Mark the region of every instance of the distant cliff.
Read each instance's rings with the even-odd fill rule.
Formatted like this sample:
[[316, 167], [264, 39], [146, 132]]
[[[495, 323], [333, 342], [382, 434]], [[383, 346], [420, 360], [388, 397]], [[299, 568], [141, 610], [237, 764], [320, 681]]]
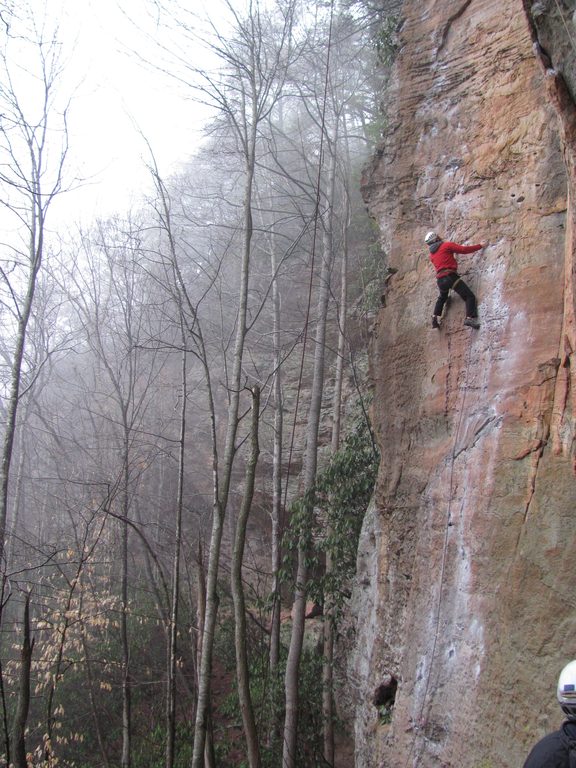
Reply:
[[[405, 0], [401, 7], [400, 47], [386, 96], [387, 134], [363, 181], [364, 198], [381, 231], [382, 246], [396, 272], [387, 284], [385, 302], [376, 322], [371, 353], [375, 391], [373, 417], [383, 457], [375, 502], [366, 518], [359, 552], [357, 585], [354, 593], [355, 647], [349, 658], [349, 685], [355, 700], [356, 768], [413, 767], [517, 768], [534, 741], [562, 720], [554, 698], [558, 669], [576, 655], [576, 491], [575, 462], [576, 366], [575, 293], [576, 120], [574, 111], [576, 18], [574, 0], [527, 3], [516, 0]], [[463, 327], [464, 303], [455, 295], [440, 332], [429, 327], [437, 289], [422, 237], [430, 228], [459, 243], [489, 242], [487, 250], [460, 259], [461, 272], [479, 297], [481, 330]], [[393, 677], [399, 683], [390, 721], [375, 692]]]

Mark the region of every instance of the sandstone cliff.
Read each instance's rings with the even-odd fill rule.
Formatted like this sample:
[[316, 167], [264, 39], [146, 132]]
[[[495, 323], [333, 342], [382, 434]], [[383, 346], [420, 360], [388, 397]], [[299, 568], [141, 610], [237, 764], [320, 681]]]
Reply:
[[[399, 766], [497, 768], [520, 766], [533, 742], [562, 720], [554, 698], [558, 669], [576, 655], [576, 528], [574, 454], [575, 399], [574, 354], [575, 203], [576, 199], [574, 90], [576, 41], [575, 0], [526, 3], [516, 0], [405, 0], [401, 8], [400, 47], [387, 97], [388, 134], [364, 179], [364, 197], [381, 230], [383, 247], [396, 273], [388, 283], [386, 301], [376, 323], [371, 354], [375, 390], [374, 419], [383, 456], [375, 503], [366, 518], [360, 547], [358, 581], [355, 593], [356, 645], [349, 659], [349, 680], [355, 696], [356, 768]], [[489, 242], [486, 251], [460, 258], [461, 272], [479, 297], [481, 330], [463, 328], [464, 304], [455, 295], [440, 332], [429, 327], [436, 289], [422, 237], [429, 228], [463, 243]], [[391, 676], [399, 682], [391, 723], [381, 723], [373, 692]]]

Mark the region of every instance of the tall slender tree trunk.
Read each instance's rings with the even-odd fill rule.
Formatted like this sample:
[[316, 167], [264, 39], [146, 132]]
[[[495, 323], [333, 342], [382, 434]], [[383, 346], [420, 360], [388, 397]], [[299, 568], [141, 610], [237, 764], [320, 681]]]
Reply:
[[210, 707], [210, 680], [212, 668], [212, 655], [218, 603], [217, 584], [225, 511], [230, 483], [234, 454], [240, 395], [241, 361], [245, 336], [248, 293], [248, 273], [251, 235], [251, 214], [250, 205], [254, 168], [252, 163], [248, 181], [245, 208], [245, 220], [250, 223], [250, 227], [246, 226], [241, 271], [239, 315], [234, 353], [233, 380], [225, 450], [222, 487], [220, 481], [218, 445], [216, 429], [216, 413], [209, 365], [198, 315], [186, 287], [178, 261], [176, 244], [172, 227], [169, 201], [154, 158], [153, 175], [162, 203], [162, 224], [168, 239], [175, 282], [182, 321], [197, 345], [197, 353], [206, 377], [206, 392], [210, 417], [212, 449], [213, 497], [212, 527], [209, 550], [207, 575], [204, 571], [202, 546], [199, 541], [198, 568], [198, 633], [196, 645], [196, 659], [197, 691], [193, 753], [191, 763], [192, 768], [213, 768], [215, 764]]
[[272, 600], [269, 665], [271, 674], [275, 677], [278, 669], [280, 654], [280, 624], [281, 602], [279, 578], [281, 554], [282, 471], [283, 427], [283, 403], [281, 369], [280, 327], [280, 299], [277, 275], [277, 263], [274, 237], [272, 241], [271, 258], [273, 318], [274, 374], [273, 388], [274, 398], [273, 464], [272, 479], [271, 541]]
[[[25, 500], [25, 495], [26, 486], [24, 480], [26, 457], [26, 448], [23, 444], [19, 452], [14, 487], [11, 521], [7, 526], [5, 555], [7, 562], [11, 561], [13, 555], [14, 539], [22, 525], [25, 526], [26, 522], [21, 520], [21, 511], [26, 509]], [[24, 407], [24, 416], [21, 412], [20, 423], [20, 431], [24, 428], [27, 421], [27, 414], [28, 408]]]
[[[328, 765], [333, 766], [335, 753], [334, 738], [334, 712], [333, 679], [335, 619], [332, 599], [327, 595], [324, 606], [323, 645], [323, 686], [322, 690], [324, 759]], [[338, 342], [336, 363], [333, 407], [331, 451], [333, 455], [339, 449], [342, 411], [342, 392], [346, 339], [347, 291], [347, 237], [348, 215], [346, 215], [343, 227], [343, 244], [341, 264], [341, 286], [338, 319]], [[326, 556], [326, 575], [329, 576], [334, 566], [329, 551]], [[325, 537], [330, 538], [333, 529], [328, 524]]]
[[246, 467], [246, 473], [244, 495], [237, 522], [231, 570], [231, 589], [234, 603], [236, 667], [239, 698], [247, 748], [249, 768], [260, 768], [261, 764], [259, 742], [250, 690], [249, 669], [246, 630], [246, 614], [242, 575], [242, 570], [247, 524], [253, 498], [256, 470], [259, 453], [259, 442], [258, 438], [260, 391], [255, 385], [252, 390], [252, 413], [250, 437], [250, 455]]
[[185, 449], [187, 393], [187, 363], [186, 340], [183, 333], [183, 347], [181, 363], [181, 376], [182, 398], [180, 426], [179, 462], [178, 471], [178, 486], [176, 504], [175, 535], [173, 561], [171, 607], [169, 626], [166, 711], [166, 725], [167, 735], [165, 768], [173, 768], [175, 757], [176, 718], [176, 693], [177, 647], [180, 577], [180, 565], [182, 530], [182, 521]]
[[[348, 297], [348, 232], [350, 212], [350, 198], [344, 189], [345, 210], [342, 220], [342, 249], [340, 279], [340, 296], [338, 316], [338, 342], [336, 362], [333, 408], [331, 449], [332, 455], [339, 450], [342, 418], [342, 395], [344, 364], [346, 348], [346, 329]], [[333, 682], [335, 619], [332, 601], [329, 596], [325, 603], [324, 618], [323, 690], [324, 758], [329, 765], [334, 765], [334, 707]], [[334, 566], [329, 552], [326, 558], [326, 573], [328, 577]], [[332, 531], [329, 524], [325, 535], [330, 538]], [[346, 134], [343, 139], [348, 150]], [[349, 159], [347, 151], [346, 156], [349, 165]]]
[[231, 380], [229, 384], [230, 398], [223, 461], [221, 486], [215, 483], [215, 495], [213, 507], [213, 517], [206, 586], [206, 610], [199, 675], [199, 684], [192, 768], [202, 768], [204, 750], [210, 703], [210, 682], [215, 628], [218, 605], [217, 582], [224, 522], [236, 448], [235, 444], [238, 424], [243, 354], [246, 334], [250, 258], [253, 229], [252, 214], [252, 194], [255, 166], [256, 126], [255, 104], [253, 104], [251, 132], [246, 159], [246, 175], [243, 208], [244, 237], [240, 275], [239, 307], [233, 356]]
[[[198, 691], [199, 683], [199, 672], [206, 613], [206, 581], [203, 557], [202, 543], [199, 540], [198, 547], [198, 553], [197, 560], [198, 564], [197, 581], [197, 622], [198, 626], [197, 630], [195, 650], [195, 657], [196, 688]], [[205, 744], [205, 764], [206, 768], [210, 768], [215, 762], [214, 753], [212, 719], [209, 711], [206, 733]]]
[[129, 451], [128, 434], [126, 426], [126, 418], [125, 422], [124, 441], [123, 473], [122, 503], [121, 544], [121, 603], [120, 622], [122, 673], [122, 735], [121, 768], [130, 768], [131, 760], [131, 684], [130, 651], [128, 625], [128, 555], [129, 527], [127, 522], [129, 511], [128, 493], [129, 483]]
[[[20, 230], [28, 234], [28, 278], [22, 278], [17, 292], [24, 291], [23, 299], [15, 309], [18, 319], [7, 397], [6, 411], [3, 415], [4, 434], [0, 464], [0, 569], [5, 565], [5, 544], [10, 474], [21, 389], [25, 349], [28, 327], [32, 313], [38, 276], [44, 255], [45, 220], [53, 199], [61, 191], [63, 167], [67, 150], [66, 109], [59, 130], [52, 125], [54, 94], [59, 73], [58, 56], [54, 55], [60, 44], [55, 34], [49, 39], [39, 33], [33, 40], [36, 65], [32, 56], [28, 75], [33, 75], [43, 87], [39, 89], [32, 105], [28, 94], [20, 94], [14, 83], [24, 84], [19, 77], [12, 77], [10, 57], [3, 56], [2, 99], [2, 111], [7, 108], [11, 117], [3, 117], [2, 135], [3, 164], [1, 172], [3, 187], [12, 191], [7, 195], [3, 195], [5, 210], [15, 215]], [[47, 142], [56, 147], [59, 133], [62, 148], [56, 164], [48, 163]], [[6, 26], [11, 26], [10, 18], [14, 11], [7, 5]], [[29, 106], [34, 115], [29, 122], [25, 116]], [[17, 60], [14, 64], [15, 69], [22, 65]], [[21, 146], [27, 148], [21, 153], [17, 150]]]
[[10, 472], [16, 429], [17, 413], [19, 404], [23, 362], [27, 330], [32, 310], [37, 278], [41, 263], [43, 252], [43, 214], [39, 211], [34, 211], [34, 220], [38, 219], [37, 225], [32, 227], [30, 250], [31, 262], [25, 299], [20, 312], [14, 353], [11, 372], [1, 464], [0, 487], [0, 565], [4, 559]]
[[[206, 585], [204, 561], [202, 543], [199, 539], [198, 544], [197, 563], [197, 629], [195, 647], [196, 662], [195, 663], [196, 674], [198, 675], [202, 648], [202, 640], [204, 632], [206, 605], [205, 606], [206, 594]], [[197, 675], [196, 682], [196, 687], [198, 687], [199, 679]]]
[[14, 768], [28, 768], [28, 762], [26, 757], [25, 734], [30, 702], [30, 674], [34, 642], [30, 634], [30, 619], [29, 615], [30, 593], [27, 593], [25, 599], [23, 629], [23, 640], [21, 652], [18, 699], [14, 721], [13, 733]]
[[[3, 738], [6, 762], [7, 765], [10, 765], [11, 757], [10, 731], [8, 721], [8, 715], [6, 693], [4, 682], [4, 666], [0, 657], [0, 696], [2, 711]], [[4, 597], [5, 583], [5, 576], [0, 576], [2, 588], [0, 591], [0, 625], [1, 623], [1, 616], [5, 603]]]
[[108, 756], [101, 722], [98, 711], [95, 693], [94, 675], [93, 675], [90, 651], [87, 640], [83, 621], [81, 624], [81, 637], [88, 681], [88, 690], [93, 724], [100, 751], [101, 760], [105, 768], [110, 768], [110, 762]]
[[[315, 483], [317, 467], [317, 446], [324, 381], [326, 328], [328, 308], [330, 296], [330, 281], [333, 259], [331, 222], [332, 214], [330, 209], [324, 231], [324, 242], [318, 301], [311, 395], [306, 434], [306, 445], [303, 472], [304, 477], [303, 488], [305, 496], [312, 491]], [[283, 759], [282, 768], [296, 768], [298, 721], [299, 670], [303, 644], [308, 573], [307, 559], [309, 553], [301, 540], [298, 549], [296, 582], [294, 596], [292, 630], [285, 676], [285, 696], [286, 710], [284, 730]], [[311, 522], [313, 510], [308, 500], [308, 507], [305, 511], [307, 518]]]

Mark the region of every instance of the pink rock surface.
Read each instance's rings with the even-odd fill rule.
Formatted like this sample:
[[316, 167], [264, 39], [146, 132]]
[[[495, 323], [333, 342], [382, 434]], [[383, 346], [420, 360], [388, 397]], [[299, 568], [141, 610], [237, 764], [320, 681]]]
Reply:
[[[572, 558], [576, 547], [574, 448], [574, 276], [575, 124], [573, 106], [553, 72], [547, 74], [533, 51], [532, 33], [521, 3], [506, 0], [404, 2], [401, 46], [388, 99], [388, 135], [364, 178], [364, 198], [381, 229], [383, 247], [397, 273], [388, 281], [386, 301], [375, 326], [371, 355], [375, 391], [373, 416], [383, 456], [375, 504], [367, 516], [360, 546], [358, 583], [353, 601], [356, 618], [356, 647], [349, 661], [350, 682], [356, 693], [356, 768], [396, 766], [499, 768], [520, 766], [535, 741], [562, 721], [554, 690], [559, 669], [576, 655], [576, 569]], [[459, 259], [462, 273], [479, 298], [480, 331], [463, 327], [464, 303], [454, 295], [440, 332], [429, 327], [437, 288], [422, 237], [430, 228], [459, 243], [489, 242], [486, 250]], [[382, 724], [372, 702], [373, 692], [389, 673], [400, 681], [391, 724]]]

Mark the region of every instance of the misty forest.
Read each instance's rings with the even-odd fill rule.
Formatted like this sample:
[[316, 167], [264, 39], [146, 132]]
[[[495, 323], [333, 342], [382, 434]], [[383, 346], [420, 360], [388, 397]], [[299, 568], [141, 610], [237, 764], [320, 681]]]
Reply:
[[[41, 3], [18, 4], [3, 0], [1, 7], [0, 168], [2, 247], [0, 262], [0, 404], [3, 433], [0, 508], [1, 586], [0, 619], [0, 762], [4, 766], [177, 768], [334, 766], [348, 746], [337, 703], [343, 695], [339, 672], [347, 641], [346, 611], [362, 519], [372, 494], [379, 458], [370, 424], [369, 329], [387, 277], [386, 260], [359, 193], [362, 168], [385, 129], [378, 96], [395, 52], [396, 18], [376, 0], [268, 0], [215, 4], [214, 18], [198, 17], [192, 2], [142, 2], [142, 12], [155, 15], [159, 36], [131, 54], [209, 112], [202, 142], [166, 177], [151, 142], [135, 128], [134, 141], [142, 143], [149, 184], [137, 205], [89, 223], [59, 223], [51, 214], [84, 184], [69, 166], [69, 120], [75, 105], [66, 48]], [[204, 50], [205, 69], [189, 51]]]

